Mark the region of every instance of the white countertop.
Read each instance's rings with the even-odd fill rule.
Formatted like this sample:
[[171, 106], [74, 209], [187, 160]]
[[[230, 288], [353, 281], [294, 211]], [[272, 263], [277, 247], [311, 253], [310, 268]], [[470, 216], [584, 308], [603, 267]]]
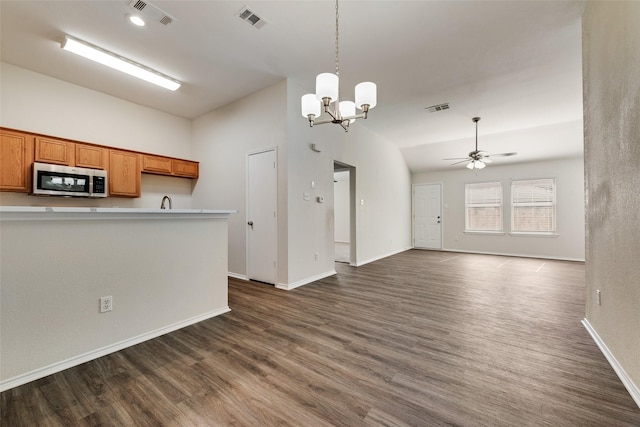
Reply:
[[148, 208], [129, 208], [79, 207], [45, 207], [23, 206], [0, 206], [0, 219], [5, 220], [38, 219], [93, 219], [152, 218], [156, 219], [161, 218], [171, 219], [176, 218], [201, 218], [205, 217], [216, 218], [227, 218], [231, 214], [238, 213], [237, 210], [191, 209], [170, 209]]
[[22, 212], [26, 213], [33, 212], [88, 213], [94, 212], [101, 213], [151, 213], [174, 214], [198, 214], [202, 213], [209, 214], [227, 214], [238, 213], [238, 210], [222, 210], [200, 209], [170, 209], [148, 208], [119, 208], [115, 207], [111, 208], [95, 207], [46, 207], [24, 206], [0, 206], [0, 213], [9, 212]]

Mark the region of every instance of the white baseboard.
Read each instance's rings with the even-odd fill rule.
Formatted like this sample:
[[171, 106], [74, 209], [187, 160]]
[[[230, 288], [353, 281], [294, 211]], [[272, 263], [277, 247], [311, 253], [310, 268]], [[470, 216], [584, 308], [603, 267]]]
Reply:
[[[549, 256], [544, 256], [527, 254], [509, 253], [503, 252], [479, 251], [456, 249], [448, 249], [444, 248], [442, 249], [433, 249], [434, 250], [447, 252], [464, 253], [492, 255], [502, 256], [519, 257], [527, 258], [544, 259], [557, 260], [564, 261], [585, 262], [584, 258], [559, 257]], [[416, 248], [413, 249], [426, 250], [430, 250], [432, 249], [421, 248]]]
[[336, 270], [332, 270], [321, 274], [306, 278], [296, 282], [289, 284], [285, 284], [279, 283], [275, 285], [276, 288], [286, 290], [291, 290], [296, 288], [313, 282], [336, 274]]
[[404, 247], [406, 248], [399, 249], [386, 254], [371, 258], [361, 261], [357, 261], [354, 265], [358, 267], [378, 260], [404, 252], [408, 250], [412, 249], [412, 247]]
[[222, 308], [199, 315], [171, 325], [106, 346], [35, 370], [0, 382], [0, 392], [7, 390], [67, 369], [98, 358], [123, 349], [157, 337], [182, 328], [231, 311], [229, 307], [227, 306]]
[[632, 380], [611, 352], [587, 319], [585, 318], [582, 323], [605, 357], [637, 405], [640, 407], [640, 389]]
[[234, 278], [241, 280], [248, 281], [249, 281], [248, 277], [245, 275], [229, 272], [228, 271], [228, 276]]

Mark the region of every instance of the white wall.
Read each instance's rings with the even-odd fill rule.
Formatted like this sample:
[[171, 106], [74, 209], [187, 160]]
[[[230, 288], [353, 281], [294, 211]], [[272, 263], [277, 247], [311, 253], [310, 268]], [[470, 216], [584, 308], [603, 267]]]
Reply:
[[246, 224], [247, 220], [246, 201], [247, 154], [260, 149], [278, 147], [278, 280], [286, 284], [287, 277], [287, 164], [286, 160], [287, 146], [285, 104], [286, 106], [286, 83], [284, 81], [193, 120], [193, 155], [200, 163], [200, 177], [194, 188], [192, 203], [194, 208], [235, 209], [240, 213], [231, 216], [229, 224], [229, 273], [245, 278], [247, 273], [246, 258]]
[[356, 206], [357, 266], [411, 248], [411, 174], [401, 153], [396, 145], [369, 131], [364, 126], [356, 131], [350, 130], [358, 137], [345, 142], [341, 152], [337, 156], [337, 160], [356, 167]]
[[[579, 158], [501, 165], [495, 162], [475, 174], [462, 166], [454, 167], [448, 171], [413, 174], [413, 184], [432, 183], [441, 183], [443, 187], [443, 249], [447, 250], [551, 258], [583, 261], [585, 257], [583, 159]], [[538, 178], [555, 178], [557, 194], [557, 237], [509, 236], [511, 219], [510, 214], [510, 187], [512, 179], [535, 179]], [[465, 183], [501, 181], [503, 185], [504, 225], [505, 235], [491, 236], [464, 233], [465, 223]]]
[[[586, 319], [600, 342], [596, 341], [640, 407], [640, 270], [637, 265], [640, 252], [640, 174], [637, 169], [640, 162], [640, 82], [637, 75], [640, 68], [640, 2], [589, 2], [583, 18], [583, 64], [586, 186], [587, 192], [587, 291]], [[597, 303], [596, 290], [602, 293], [601, 305]]]
[[[228, 311], [226, 234], [228, 220], [194, 213], [188, 218], [180, 214], [105, 214], [95, 213], [73, 214], [11, 214], [3, 213], [1, 219], [2, 254], [0, 260], [0, 332], [2, 343], [0, 350], [0, 389], [10, 388], [95, 358], [187, 325]], [[99, 314], [99, 297], [113, 296], [113, 311]]]
[[[191, 121], [158, 111], [8, 64], [0, 62], [0, 126], [114, 147], [194, 160], [191, 151]], [[137, 199], [115, 198], [83, 200], [79, 199], [43, 198], [4, 192], [0, 194], [0, 205], [47, 206], [83, 206], [158, 207], [163, 194], [170, 194], [174, 201], [174, 207], [187, 208], [191, 206], [191, 180], [180, 178], [162, 177], [143, 174], [142, 187], [142, 197]]]
[[[356, 263], [359, 265], [411, 248], [411, 175], [397, 146], [369, 131], [362, 120], [356, 121], [347, 133], [336, 125], [328, 124], [310, 127], [300, 113], [300, 97], [306, 92], [289, 80], [288, 91], [289, 148], [289, 261], [290, 282], [303, 281], [305, 277], [321, 276], [334, 270], [333, 197], [333, 166], [335, 160], [356, 167], [356, 211]], [[326, 201], [321, 206], [313, 201], [316, 196], [324, 196]], [[303, 192], [311, 192], [312, 202], [303, 201]], [[311, 150], [310, 146], [315, 143], [322, 151], [318, 153]], [[310, 181], [316, 181], [316, 189], [310, 189]], [[314, 262], [314, 255], [317, 251], [320, 260]]]
[[350, 176], [349, 171], [334, 172], [334, 224], [335, 228], [334, 233], [334, 238], [336, 242], [350, 242], [350, 182], [349, 180]]
[[[366, 201], [364, 205], [358, 205], [357, 259], [359, 264], [410, 248], [410, 173], [397, 147], [357, 125], [348, 134], [332, 124], [310, 128], [299, 112], [299, 99], [303, 91], [292, 83], [284, 81], [196, 119], [193, 123], [193, 156], [201, 162], [201, 176], [193, 191], [193, 208], [221, 208], [238, 209], [240, 213], [231, 217], [229, 235], [230, 273], [242, 277], [246, 276], [246, 159], [248, 152], [273, 147], [278, 148], [278, 281], [280, 287], [290, 289], [334, 272], [333, 161], [338, 160], [356, 167], [357, 197]], [[319, 154], [310, 149], [311, 143], [317, 143], [323, 151]], [[316, 203], [317, 196], [324, 197], [325, 203]], [[304, 192], [310, 195], [309, 202], [303, 199]]]

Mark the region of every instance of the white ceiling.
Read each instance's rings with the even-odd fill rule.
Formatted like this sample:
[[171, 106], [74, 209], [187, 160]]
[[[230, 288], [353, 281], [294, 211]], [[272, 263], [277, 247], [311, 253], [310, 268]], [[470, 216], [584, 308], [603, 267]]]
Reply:
[[[340, 0], [340, 43], [341, 99], [353, 99], [352, 89], [360, 81], [372, 80], [378, 84], [378, 104], [366, 121], [360, 120], [352, 126], [364, 126], [399, 146], [413, 171], [451, 167], [442, 158], [464, 156], [473, 149], [475, 132], [471, 117], [482, 116], [479, 126], [479, 148], [490, 152], [519, 151], [518, 156], [495, 160], [502, 163], [579, 155], [582, 151], [581, 16], [585, 5], [580, 1], [378, 1]], [[169, 113], [191, 119], [287, 78], [313, 93], [316, 73], [334, 71], [334, 1], [313, 1], [151, 1], [178, 20], [167, 26], [152, 21], [144, 28], [133, 27], [124, 17], [131, 11], [128, 0], [94, 1], [0, 1], [1, 55], [2, 61]], [[169, 92], [60, 50], [64, 34], [75, 36], [149, 66], [184, 82], [177, 92]], [[245, 4], [267, 22], [261, 29], [254, 28], [236, 16]], [[436, 113], [427, 113], [425, 107], [449, 101], [451, 109]]]

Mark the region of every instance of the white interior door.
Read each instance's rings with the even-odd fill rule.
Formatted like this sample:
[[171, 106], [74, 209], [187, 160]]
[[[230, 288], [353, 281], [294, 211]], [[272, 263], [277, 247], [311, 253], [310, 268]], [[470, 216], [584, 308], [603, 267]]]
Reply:
[[248, 155], [247, 181], [248, 185], [247, 216], [247, 278], [276, 285], [277, 275], [276, 265], [277, 255], [277, 176], [276, 151], [274, 149], [250, 154]]
[[442, 218], [441, 195], [441, 184], [414, 185], [413, 210], [414, 208], [414, 246], [418, 248], [437, 249], [442, 249]]

